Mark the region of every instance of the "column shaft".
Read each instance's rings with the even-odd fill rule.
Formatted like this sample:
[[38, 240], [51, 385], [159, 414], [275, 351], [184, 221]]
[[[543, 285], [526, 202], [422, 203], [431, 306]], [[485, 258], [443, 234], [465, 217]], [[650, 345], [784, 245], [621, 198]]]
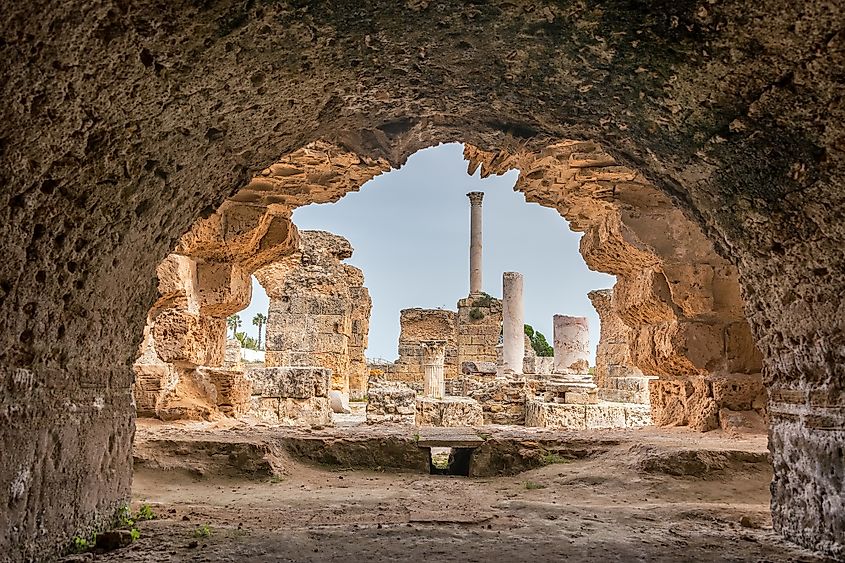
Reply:
[[523, 360], [525, 352], [523, 289], [523, 275], [517, 272], [504, 272], [503, 278], [503, 367], [516, 375], [521, 375], [523, 371]]
[[471, 205], [470, 247], [470, 294], [479, 294], [482, 290], [482, 204], [483, 192], [471, 192], [466, 195], [470, 198]]

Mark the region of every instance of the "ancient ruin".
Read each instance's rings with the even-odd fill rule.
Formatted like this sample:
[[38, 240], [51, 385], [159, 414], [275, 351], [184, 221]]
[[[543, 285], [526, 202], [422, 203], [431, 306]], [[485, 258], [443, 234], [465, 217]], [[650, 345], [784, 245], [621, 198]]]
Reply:
[[274, 262], [255, 272], [256, 277], [265, 289], [270, 299], [267, 329], [266, 366], [319, 366], [331, 371], [331, 389], [340, 391], [348, 397], [354, 381], [355, 394], [360, 396], [366, 388], [366, 360], [364, 356], [368, 331], [371, 302], [361, 270], [341, 261], [352, 256], [352, 248], [348, 241], [336, 235], [321, 231], [302, 231], [300, 251], [283, 260]]
[[[841, 102], [845, 13], [837, 2], [4, 3], [0, 26], [0, 547], [10, 561], [51, 560], [100, 537], [96, 550], [122, 546], [134, 540], [129, 529], [113, 530], [135, 498], [162, 498], [160, 480], [169, 479], [197, 495], [190, 500], [161, 500], [158, 522], [138, 521], [142, 535], [131, 547], [97, 556], [107, 562], [133, 552], [139, 560], [161, 560], [197, 549], [206, 558], [421, 559], [455, 530], [451, 554], [466, 551], [485, 560], [566, 559], [590, 554], [598, 560], [672, 558], [792, 561], [845, 558], [845, 105]], [[550, 375], [543, 378], [495, 378], [475, 396], [485, 419], [511, 424], [635, 424], [636, 408], [648, 409], [640, 378], [648, 378], [649, 414], [656, 427], [636, 432], [579, 430], [577, 438], [547, 429], [407, 430], [402, 424], [363, 425], [354, 429], [274, 428], [272, 432], [231, 419], [268, 398], [269, 421], [286, 418], [282, 397], [324, 404], [332, 387], [350, 395], [364, 391], [350, 355], [363, 348], [365, 304], [344, 318], [327, 348], [332, 369], [318, 366], [276, 366], [278, 380], [247, 388], [249, 370], [226, 364], [225, 318], [249, 303], [250, 275], [297, 253], [301, 247], [291, 210], [312, 203], [332, 202], [392, 167], [399, 167], [413, 151], [443, 142], [463, 141], [470, 171], [484, 176], [519, 168], [517, 188], [527, 199], [558, 211], [581, 234], [581, 252], [589, 267], [618, 278], [601, 319], [618, 318], [616, 331], [608, 331], [595, 379], [580, 383], [572, 377], [585, 374], [528, 374], [509, 348], [505, 363], [517, 375]], [[487, 347], [492, 334], [459, 331], [476, 327], [454, 312], [454, 376], [450, 378], [448, 336], [426, 335], [426, 340], [447, 340], [444, 366], [445, 389], [466, 377], [491, 377], [484, 363], [460, 355], [462, 345]], [[432, 448], [453, 446], [448, 468], [469, 478], [460, 489], [444, 476], [418, 476], [425, 484], [414, 489], [395, 474], [367, 482], [354, 468], [408, 468], [428, 472]], [[409, 418], [408, 384], [374, 378], [366, 384], [370, 403], [379, 404], [377, 387], [398, 388], [381, 410]], [[221, 475], [266, 488], [272, 510], [252, 500], [241, 515]], [[302, 494], [325, 465], [349, 469], [342, 484], [305, 498]], [[472, 294], [463, 310], [481, 322], [501, 314], [501, 304]], [[485, 485], [471, 477], [511, 475], [526, 468], [531, 479]], [[467, 490], [466, 503], [444, 514], [443, 499]], [[380, 495], [377, 509], [358, 510], [361, 495]], [[197, 498], [212, 524], [197, 528]], [[595, 482], [613, 493], [584, 499]], [[224, 418], [236, 427], [183, 420]], [[688, 480], [683, 496], [674, 494], [677, 477]], [[180, 481], [172, 469], [207, 478]], [[321, 482], [341, 483], [332, 472], [319, 473]]]

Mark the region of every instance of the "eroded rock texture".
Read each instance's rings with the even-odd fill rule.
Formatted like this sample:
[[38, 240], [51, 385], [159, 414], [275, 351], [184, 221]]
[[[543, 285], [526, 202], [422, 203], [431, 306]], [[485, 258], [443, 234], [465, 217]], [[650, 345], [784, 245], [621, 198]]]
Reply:
[[[739, 274], [752, 333], [763, 358], [774, 468], [773, 511], [775, 529], [803, 545], [842, 557], [845, 532], [842, 449], [845, 438], [845, 311], [843, 307], [845, 222], [845, 106], [841, 98], [845, 17], [840, 3], [784, 0], [664, 3], [496, 1], [483, 4], [373, 1], [363, 4], [289, 3], [69, 2], [4, 3], [0, 35], [0, 185], [0, 232], [4, 258], [0, 268], [0, 441], [2, 447], [0, 537], [11, 558], [48, 555], [93, 524], [109, 518], [129, 494], [133, 416], [131, 367], [156, 290], [155, 269], [197, 218], [209, 215], [265, 168], [296, 154], [312, 160], [314, 168], [290, 166], [299, 186], [281, 206], [326, 196], [326, 186], [356, 189], [333, 168], [359, 159], [369, 175], [399, 164], [414, 150], [443, 141], [464, 141], [478, 148], [492, 167], [516, 154], [523, 178], [539, 188], [536, 196], [584, 228], [588, 262], [613, 265], [615, 256], [640, 256], [639, 272], [615, 289], [666, 322], [662, 326], [638, 325], [635, 364], [695, 373], [721, 362], [730, 373], [757, 362], [748, 332], [727, 320], [741, 314], [735, 290], [719, 289]], [[587, 141], [596, 142], [622, 169], [611, 179], [590, 173], [578, 191], [594, 203], [580, 207], [568, 185]], [[727, 346], [720, 358], [676, 351], [695, 348], [690, 329], [717, 325], [709, 340]], [[331, 150], [308, 155], [318, 141], [342, 149], [350, 160], [334, 158]], [[727, 263], [698, 254], [706, 240]], [[701, 269], [692, 275], [674, 275], [686, 267]]]
[[364, 380], [366, 360], [364, 356], [371, 303], [361, 270], [341, 261], [352, 256], [353, 250], [348, 241], [342, 237], [323, 231], [302, 231], [299, 251], [284, 260], [272, 263], [254, 273], [267, 292], [270, 302], [266, 333], [265, 366], [318, 366], [331, 370], [331, 388], [349, 395], [353, 369], [356, 389], [359, 394], [366, 384]]

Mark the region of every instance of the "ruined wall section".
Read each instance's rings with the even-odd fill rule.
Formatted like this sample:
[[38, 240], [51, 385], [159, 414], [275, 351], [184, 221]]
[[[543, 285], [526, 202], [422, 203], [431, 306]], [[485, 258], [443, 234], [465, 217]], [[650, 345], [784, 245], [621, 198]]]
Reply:
[[639, 173], [616, 163], [615, 159], [593, 142], [565, 141], [548, 147], [540, 153], [488, 153], [467, 145], [464, 149], [471, 174], [480, 166], [484, 175], [503, 173], [516, 167], [521, 173], [515, 189], [524, 193], [527, 201], [557, 209], [575, 231], [584, 233], [579, 249], [590, 268], [618, 276], [611, 307], [620, 320], [631, 329], [628, 336], [630, 362], [645, 373], [660, 376], [660, 382], [651, 384], [651, 395], [667, 393], [677, 385], [663, 382], [695, 380], [701, 399], [687, 402], [685, 409], [668, 423], [664, 417], [655, 417], [656, 423], [688, 424], [704, 431], [718, 427], [718, 418], [710, 415], [718, 409], [706, 376], [740, 374], [761, 380], [762, 358], [755, 345], [743, 310], [736, 268], [719, 256], [698, 225], [689, 220], [674, 204]]
[[501, 331], [502, 320], [503, 316], [501, 300], [485, 295], [470, 295], [469, 297], [459, 300], [457, 304], [457, 348], [458, 358], [457, 363], [458, 369], [455, 374], [447, 374], [447, 380], [460, 374], [462, 363], [469, 362], [497, 362], [496, 348]]
[[[332, 370], [331, 389], [350, 393], [350, 377], [353, 372], [360, 374], [365, 361], [363, 354], [367, 336], [369, 311], [371, 306], [368, 293], [363, 286], [364, 280], [360, 270], [341, 261], [352, 256], [353, 250], [347, 239], [324, 231], [302, 231], [300, 251], [281, 261], [269, 265], [255, 272], [256, 277], [268, 293], [270, 302], [266, 333], [265, 365], [269, 367], [278, 366], [318, 366]], [[358, 379], [356, 385], [359, 390], [362, 383]]]
[[406, 382], [420, 392], [424, 379], [422, 342], [429, 340], [443, 340], [447, 341], [444, 365], [444, 378], [453, 379], [459, 374], [458, 353], [458, 316], [455, 311], [439, 309], [408, 308], [400, 311], [399, 357], [386, 375], [387, 380]]
[[354, 286], [349, 288], [352, 301], [352, 309], [351, 316], [352, 322], [349, 346], [349, 389], [350, 399], [357, 400], [364, 399], [367, 394], [369, 371], [365, 354], [368, 344], [368, 336], [372, 301], [368, 289], [362, 286]]

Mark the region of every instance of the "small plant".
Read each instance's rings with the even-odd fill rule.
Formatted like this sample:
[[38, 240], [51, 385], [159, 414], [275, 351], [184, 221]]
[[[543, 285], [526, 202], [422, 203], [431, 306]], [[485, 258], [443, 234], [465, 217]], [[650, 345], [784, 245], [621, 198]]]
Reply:
[[420, 438], [420, 434], [419, 433], [415, 433], [413, 436], [413, 439], [415, 442], [419, 442]]
[[73, 548], [76, 553], [82, 553], [91, 550], [95, 545], [95, 540], [93, 539], [90, 540], [79, 536], [73, 537]]
[[269, 480], [270, 485], [271, 484], [276, 484], [281, 483], [285, 480], [284, 476], [278, 475], [272, 475]]
[[569, 463], [570, 460], [564, 457], [559, 454], [552, 452], [548, 452], [542, 456], [541, 460], [543, 465], [562, 464]]
[[211, 536], [212, 532], [210, 527], [207, 523], [195, 529], [194, 536], [200, 538], [206, 538]]
[[477, 307], [475, 307], [471, 309], [469, 313], [469, 317], [474, 320], [479, 320], [484, 318], [484, 313]]
[[492, 438], [492, 434], [488, 433], [482, 433], [484, 432], [476, 434], [485, 441]]
[[137, 541], [140, 537], [140, 531], [136, 528], [132, 528], [130, 531], [130, 535], [133, 542]]
[[122, 505], [119, 509], [117, 515], [117, 519], [116, 528], [130, 528], [134, 527], [135, 521], [131, 516], [131, 512], [128, 505]]
[[524, 483], [524, 485], [527, 490], [531, 490], [544, 489], [546, 488], [546, 485], [530, 481], [528, 481]]
[[153, 511], [149, 504], [143, 504], [139, 509], [135, 519], [138, 521], [142, 521], [153, 520], [157, 518], [157, 515]]
[[493, 302], [493, 297], [486, 293], [482, 292], [481, 297], [477, 298], [473, 301], [473, 307], [481, 307], [488, 308], [492, 306]]

